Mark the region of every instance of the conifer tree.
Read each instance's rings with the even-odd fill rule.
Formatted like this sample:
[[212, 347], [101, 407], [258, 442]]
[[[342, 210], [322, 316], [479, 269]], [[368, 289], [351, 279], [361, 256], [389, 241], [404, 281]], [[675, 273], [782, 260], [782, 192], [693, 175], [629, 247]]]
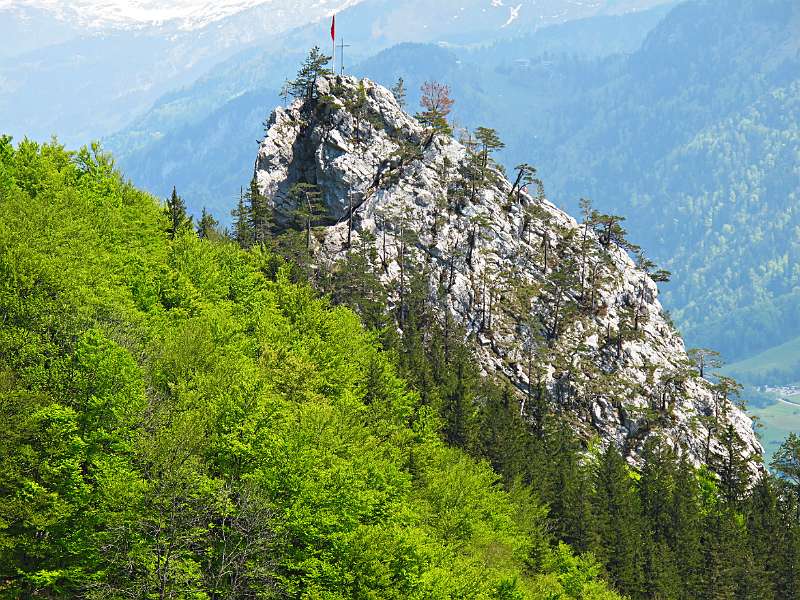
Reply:
[[735, 512], [717, 502], [705, 517], [702, 526], [703, 567], [699, 577], [698, 586], [694, 597], [703, 600], [736, 600], [737, 583], [736, 579], [741, 547]]
[[313, 100], [316, 92], [316, 82], [319, 77], [331, 76], [334, 72], [326, 66], [331, 62], [331, 57], [322, 53], [319, 47], [315, 46], [310, 51], [308, 56], [301, 66], [294, 80], [290, 80], [286, 84], [289, 94], [296, 99], [301, 99], [307, 102]]
[[774, 454], [771, 464], [772, 468], [780, 474], [791, 487], [795, 500], [795, 504], [798, 510], [796, 517], [800, 524], [800, 436], [792, 431]]
[[243, 248], [249, 248], [253, 243], [252, 219], [250, 206], [246, 203], [244, 191], [241, 189], [237, 206], [231, 212], [233, 219], [233, 239]]
[[[763, 582], [757, 582], [760, 594], [770, 597], [776, 597], [775, 592], [786, 590], [783, 579], [786, 574], [785, 570], [786, 558], [791, 555], [791, 527], [787, 528], [779, 509], [777, 489], [772, 477], [764, 476], [757, 481], [747, 499], [745, 512], [747, 521], [748, 544], [757, 571], [762, 573]], [[781, 594], [779, 598], [788, 597]]]
[[170, 198], [167, 201], [164, 212], [168, 219], [168, 227], [167, 232], [170, 239], [175, 239], [179, 232], [191, 228], [192, 224], [192, 219], [187, 215], [185, 202], [177, 193], [174, 185]]
[[325, 208], [322, 202], [322, 193], [316, 185], [305, 183], [295, 183], [289, 191], [289, 197], [292, 203], [295, 207], [294, 212], [294, 216], [298, 226], [305, 231], [306, 250], [309, 250], [311, 246], [311, 234], [312, 228], [321, 216], [325, 214]]
[[[541, 454], [545, 469], [545, 478], [532, 470], [531, 483], [540, 486], [539, 491], [540, 495], [548, 504], [553, 522], [553, 531], [557, 538], [567, 543], [578, 551], [583, 552], [597, 546], [599, 542], [594, 536], [594, 516], [591, 503], [592, 493], [592, 483], [588, 467], [582, 455], [582, 447], [568, 423], [558, 419], [547, 429]], [[531, 468], [536, 469], [535, 463]]]
[[687, 351], [688, 357], [697, 369], [701, 378], [704, 378], [707, 369], [716, 369], [722, 366], [722, 362], [720, 359], [720, 353], [710, 349], [704, 348], [692, 348]]
[[607, 215], [594, 211], [592, 219], [595, 225], [595, 231], [602, 246], [607, 249], [613, 244], [625, 250], [632, 251], [636, 251], [640, 248], [627, 240], [627, 233], [622, 224], [626, 218], [618, 215]]
[[[524, 188], [536, 182], [540, 186], [542, 185], [541, 180], [536, 178], [537, 169], [527, 163], [521, 163], [515, 167], [517, 174], [509, 194], [509, 199], [515, 198], [518, 205], [521, 200], [521, 194]], [[544, 195], [542, 189], [542, 199]]]
[[255, 175], [251, 180], [248, 191], [246, 195], [246, 199], [249, 205], [247, 212], [248, 222], [252, 243], [259, 245], [265, 244], [271, 239], [273, 224], [273, 219], [272, 208], [265, 196], [261, 193]]
[[391, 91], [395, 99], [401, 108], [405, 108], [406, 102], [406, 90], [403, 78], [399, 77], [396, 83], [391, 89]]
[[682, 583], [678, 596], [683, 600], [692, 600], [699, 588], [703, 567], [703, 560], [701, 536], [702, 532], [702, 516], [700, 502], [701, 491], [694, 468], [683, 455], [678, 462], [674, 479], [674, 491], [670, 505], [672, 529], [669, 538], [671, 547], [676, 558], [679, 576]]
[[492, 153], [505, 147], [505, 145], [498, 136], [496, 130], [485, 127], [478, 127], [475, 131], [475, 136], [481, 148], [480, 152], [481, 166], [484, 179], [487, 177], [487, 170], [489, 166]]
[[526, 459], [527, 447], [527, 433], [525, 424], [519, 413], [519, 401], [511, 388], [507, 385], [500, 389], [493, 386], [484, 386], [480, 419], [480, 430], [479, 434], [480, 456], [488, 460], [497, 472], [502, 474], [509, 483], [523, 474], [528, 467]]
[[431, 128], [435, 134], [450, 135], [452, 131], [448, 123], [447, 118], [452, 109], [454, 102], [450, 95], [450, 90], [447, 85], [434, 81], [426, 81], [421, 88], [421, 96], [420, 103], [423, 110], [417, 116], [421, 123], [426, 126]]
[[220, 235], [218, 229], [217, 230], [219, 224], [212, 214], [206, 211], [205, 207], [203, 206], [200, 220], [197, 227], [197, 235], [202, 239], [217, 239]]
[[723, 453], [721, 457], [717, 458], [715, 467], [720, 477], [720, 486], [722, 495], [726, 502], [735, 507], [742, 498], [747, 488], [750, 477], [747, 467], [747, 456], [746, 451], [733, 425], [729, 423], [723, 430], [721, 438]]
[[642, 454], [642, 465], [638, 487], [638, 491], [643, 513], [647, 526], [645, 530], [645, 541], [646, 554], [644, 566], [648, 595], [661, 598], [677, 598], [680, 588], [686, 583], [681, 580], [673, 546], [673, 536], [676, 525], [673, 513], [676, 492], [675, 476], [677, 468], [674, 450], [657, 437], [651, 437], [646, 441]]
[[613, 444], [610, 444], [602, 455], [596, 471], [592, 504], [595, 517], [595, 533], [600, 543], [595, 546], [594, 550], [604, 563], [613, 584], [621, 593], [634, 597], [643, 595], [645, 588], [643, 568], [643, 538], [641, 509], [627, 463]]

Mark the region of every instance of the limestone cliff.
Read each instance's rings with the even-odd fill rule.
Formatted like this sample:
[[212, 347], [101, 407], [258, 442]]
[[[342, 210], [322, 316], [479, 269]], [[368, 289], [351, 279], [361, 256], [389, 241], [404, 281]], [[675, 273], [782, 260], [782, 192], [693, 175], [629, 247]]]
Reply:
[[390, 91], [370, 81], [339, 77], [318, 80], [316, 99], [274, 110], [256, 160], [255, 173], [260, 191], [273, 203], [277, 224], [286, 225], [297, 206], [290, 191], [296, 183], [312, 184], [319, 190], [327, 212], [327, 225], [315, 228], [313, 253], [319, 268], [330, 268], [363, 238], [376, 246], [384, 281], [397, 283], [411, 255], [428, 268], [431, 295], [462, 324], [475, 344], [484, 372], [509, 379], [525, 400], [535, 388], [546, 387], [551, 408], [565, 414], [586, 437], [597, 433], [603, 443], [614, 442], [635, 461], [644, 440], [655, 431], [686, 447], [696, 463], [723, 452], [720, 435], [731, 424], [755, 473], [762, 450], [748, 417], [690, 368], [682, 339], [664, 315], [655, 283], [601, 227], [580, 224], [545, 199], [506, 178], [499, 168], [482, 159], [481, 153], [445, 135], [434, 135], [401, 109]]

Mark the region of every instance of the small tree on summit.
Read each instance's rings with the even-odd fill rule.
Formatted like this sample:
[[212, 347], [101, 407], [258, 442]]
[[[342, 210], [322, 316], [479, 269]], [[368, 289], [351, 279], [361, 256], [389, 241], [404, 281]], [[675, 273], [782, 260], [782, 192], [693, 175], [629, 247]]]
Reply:
[[435, 81], [424, 83], [421, 88], [422, 95], [420, 101], [423, 111], [417, 115], [418, 120], [424, 125], [432, 128], [435, 133], [450, 135], [451, 129], [447, 121], [447, 117], [451, 111], [453, 105], [455, 101], [450, 97], [450, 90], [447, 85]]
[[332, 58], [321, 52], [319, 47], [315, 46], [310, 52], [297, 74], [296, 79], [288, 81], [286, 85], [288, 92], [292, 97], [306, 101], [313, 99], [315, 91], [315, 86], [317, 78], [323, 76], [331, 76], [334, 72], [327, 67]]
[[170, 239], [175, 239], [179, 231], [191, 228], [192, 224], [192, 218], [186, 214], [186, 206], [182, 198], [177, 195], [175, 186], [173, 186], [173, 190], [164, 210], [165, 214], [169, 220], [169, 224], [167, 232]]
[[391, 91], [395, 99], [402, 109], [406, 104], [406, 90], [403, 78], [401, 76], [396, 83], [392, 88]]

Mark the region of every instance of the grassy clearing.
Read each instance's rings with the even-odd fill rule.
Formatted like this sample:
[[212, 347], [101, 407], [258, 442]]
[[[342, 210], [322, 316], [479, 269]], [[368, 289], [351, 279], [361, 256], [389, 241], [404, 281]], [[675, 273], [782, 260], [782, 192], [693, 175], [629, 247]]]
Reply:
[[785, 400], [799, 403], [795, 405], [779, 400], [776, 394], [776, 403], [760, 408], [754, 407], [748, 411], [758, 418], [761, 425], [758, 432], [765, 449], [765, 460], [768, 465], [772, 455], [791, 432], [800, 433], [800, 395], [786, 397]]
[[726, 366], [722, 371], [742, 381], [756, 385], [762, 385], [766, 384], [779, 385], [791, 382], [796, 380], [800, 371], [800, 336], [782, 344], [774, 347], [752, 357]]

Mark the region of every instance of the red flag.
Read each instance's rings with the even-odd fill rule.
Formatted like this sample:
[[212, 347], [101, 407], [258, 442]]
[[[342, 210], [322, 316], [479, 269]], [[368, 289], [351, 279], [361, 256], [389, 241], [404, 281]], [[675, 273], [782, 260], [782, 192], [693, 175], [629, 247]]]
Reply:
[[335, 41], [335, 13], [332, 18], [331, 31], [331, 35], [332, 41], [336, 42]]

